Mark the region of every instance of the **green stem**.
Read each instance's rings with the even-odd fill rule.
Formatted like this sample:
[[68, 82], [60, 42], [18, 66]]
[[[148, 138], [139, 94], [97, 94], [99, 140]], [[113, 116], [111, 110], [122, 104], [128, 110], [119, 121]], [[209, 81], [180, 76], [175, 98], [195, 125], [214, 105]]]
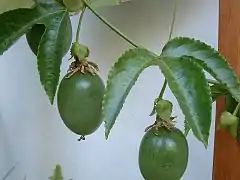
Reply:
[[[177, 4], [177, 0], [174, 0], [173, 16], [173, 17], [170, 29], [169, 36], [168, 40], [171, 40], [173, 32], [175, 22], [176, 18]], [[159, 95], [158, 100], [162, 99], [167, 86], [167, 81], [165, 78], [164, 83], [162, 87], [161, 91]]]
[[207, 82], [214, 85], [218, 85], [221, 84], [217, 81], [209, 79], [207, 79]]
[[137, 48], [141, 46], [138, 45], [125, 35], [116, 28], [103, 17], [99, 14], [98, 13], [86, 0], [83, 0], [83, 1], [88, 9], [97, 17], [106, 25], [113, 31], [129, 43], [133, 46]]
[[174, 0], [173, 16], [173, 17], [170, 30], [169, 36], [169, 40], [171, 40], [173, 32], [175, 22], [176, 18], [177, 4], [177, 0]]
[[79, 41], [80, 32], [81, 26], [83, 19], [86, 8], [85, 6], [82, 11], [80, 16], [78, 26], [77, 28], [76, 39], [77, 44]]
[[164, 83], [162, 87], [161, 91], [159, 95], [158, 100], [162, 99], [167, 86], [167, 82], [165, 78]]
[[240, 108], [240, 102], [239, 102], [233, 113], [234, 116], [236, 116]]

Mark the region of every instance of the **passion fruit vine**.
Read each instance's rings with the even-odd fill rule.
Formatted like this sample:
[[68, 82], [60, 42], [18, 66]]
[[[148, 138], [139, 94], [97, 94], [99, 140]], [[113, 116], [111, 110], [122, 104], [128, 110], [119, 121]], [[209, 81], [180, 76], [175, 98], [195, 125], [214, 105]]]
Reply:
[[[95, 63], [88, 61], [84, 58], [79, 60], [80, 54], [78, 53], [72, 53], [77, 51], [72, 48], [71, 53], [75, 60], [70, 66], [68, 72], [61, 81], [59, 87], [57, 95], [57, 102], [59, 113], [65, 125], [73, 132], [81, 136], [79, 140], [85, 140], [85, 136], [91, 134], [97, 130], [102, 123], [101, 114], [103, 97], [104, 95], [105, 87], [103, 82], [96, 72], [98, 71], [98, 67]], [[86, 51], [85, 57], [88, 56], [88, 51]]]
[[146, 132], [141, 141], [139, 152], [139, 165], [140, 171], [145, 180], [180, 180], [184, 173], [187, 167], [188, 161], [188, 144], [186, 139], [183, 133], [178, 129], [169, 123], [171, 120], [168, 121], [162, 120], [160, 121], [156, 121], [153, 125], [146, 129]]

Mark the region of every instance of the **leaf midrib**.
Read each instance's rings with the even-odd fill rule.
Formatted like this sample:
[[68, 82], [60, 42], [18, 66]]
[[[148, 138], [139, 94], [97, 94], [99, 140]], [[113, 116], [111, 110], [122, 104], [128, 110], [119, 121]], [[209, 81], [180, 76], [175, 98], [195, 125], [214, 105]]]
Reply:
[[[160, 61], [165, 68], [165, 69], [169, 75], [172, 79], [175, 79], [172, 73], [171, 72], [171, 71], [167, 65], [164, 61], [163, 56], [161, 60], [160, 58]], [[186, 97], [181, 92], [185, 91], [183, 90], [185, 89], [180, 88], [179, 83], [178, 84], [176, 80], [175, 82], [177, 87], [180, 91], [178, 92], [180, 92], [182, 97]], [[186, 101], [187, 102], [185, 98], [184, 99], [185, 108], [188, 110], [189, 114], [191, 114], [191, 117], [195, 117], [191, 112], [189, 106], [186, 105]], [[202, 132], [201, 131], [198, 127], [199, 126], [195, 124], [195, 121], [193, 121], [195, 125], [195, 127], [197, 131], [198, 132]], [[205, 137], [201, 137], [201, 140], [205, 139], [203, 138]], [[198, 133], [198, 137], [200, 134]]]
[[62, 13], [63, 12], [68, 12], [64, 9], [61, 10], [45, 15], [38, 17], [40, 18], [35, 19], [29, 23], [27, 23], [27, 25], [21, 27], [23, 28], [18, 29], [20, 30], [12, 34], [14, 35], [10, 36], [8, 37], [10, 38], [7, 38], [1, 42], [3, 43], [0, 44], [0, 46], [4, 46], [3, 45], [7, 43], [5, 42], [11, 41], [17, 38], [18, 34], [22, 34], [20, 33], [24, 32], [25, 29], [33, 24], [37, 23], [37, 22], [41, 21], [41, 20], [53, 15]]

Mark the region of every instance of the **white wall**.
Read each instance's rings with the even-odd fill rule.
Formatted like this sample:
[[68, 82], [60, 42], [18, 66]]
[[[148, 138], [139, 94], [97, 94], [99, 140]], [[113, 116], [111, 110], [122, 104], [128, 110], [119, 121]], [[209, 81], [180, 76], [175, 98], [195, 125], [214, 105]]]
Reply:
[[[62, 164], [65, 179], [84, 180], [142, 180], [138, 167], [138, 147], [146, 126], [154, 121], [148, 116], [151, 110], [153, 101], [158, 94], [163, 82], [163, 77], [159, 72], [158, 68], [149, 68], [143, 73], [129, 95], [122, 111], [111, 133], [108, 142], [104, 138], [104, 131], [103, 126], [94, 134], [88, 137], [86, 142], [78, 143], [77, 136], [70, 132], [63, 124], [58, 114], [56, 106], [51, 106], [40, 84], [38, 73], [36, 69], [36, 60], [34, 56], [26, 45], [25, 37], [23, 38], [0, 58], [0, 80], [1, 84], [0, 95], [0, 177], [15, 163], [19, 163], [16, 170], [8, 180], [21, 180], [26, 173], [29, 180], [43, 180], [48, 178], [57, 163]], [[172, 2], [168, 0], [136, 0], [120, 7], [106, 8], [99, 10], [103, 15], [135, 41], [156, 52], [160, 52], [163, 45], [167, 40], [172, 10]], [[218, 30], [218, 0], [179, 0], [179, 4], [174, 36], [191, 36], [206, 42], [217, 48]], [[91, 14], [87, 13], [82, 32], [82, 42], [88, 45], [91, 50], [91, 59], [99, 63], [101, 74], [105, 81], [109, 70], [112, 65], [121, 54], [131, 47], [102, 24]], [[195, 139], [191, 133], [188, 139], [190, 150], [190, 157], [188, 167], [182, 180], [211, 180], [213, 152], [213, 137], [214, 131], [212, 127], [209, 149], [205, 150], [202, 144]], [[174, 115], [178, 116], [179, 125], [182, 129], [183, 117], [174, 97], [168, 89], [165, 97], [175, 102]], [[67, 55], [62, 66], [62, 76], [67, 70]], [[75, 29], [78, 17], [72, 17]], [[213, 112], [213, 119], [215, 115], [215, 106]]]

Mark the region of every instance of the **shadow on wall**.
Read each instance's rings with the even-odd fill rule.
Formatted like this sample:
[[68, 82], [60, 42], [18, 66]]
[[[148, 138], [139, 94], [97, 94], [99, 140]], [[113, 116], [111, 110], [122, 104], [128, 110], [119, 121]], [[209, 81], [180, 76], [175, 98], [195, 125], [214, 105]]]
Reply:
[[1, 112], [0, 114], [0, 140], [1, 144], [0, 153], [0, 178], [1, 178], [5, 179], [3, 178], [7, 175], [6, 174], [13, 165], [11, 150], [11, 146], [10, 142], [8, 138], [7, 131], [6, 132], [7, 128], [5, 126], [2, 116]]

